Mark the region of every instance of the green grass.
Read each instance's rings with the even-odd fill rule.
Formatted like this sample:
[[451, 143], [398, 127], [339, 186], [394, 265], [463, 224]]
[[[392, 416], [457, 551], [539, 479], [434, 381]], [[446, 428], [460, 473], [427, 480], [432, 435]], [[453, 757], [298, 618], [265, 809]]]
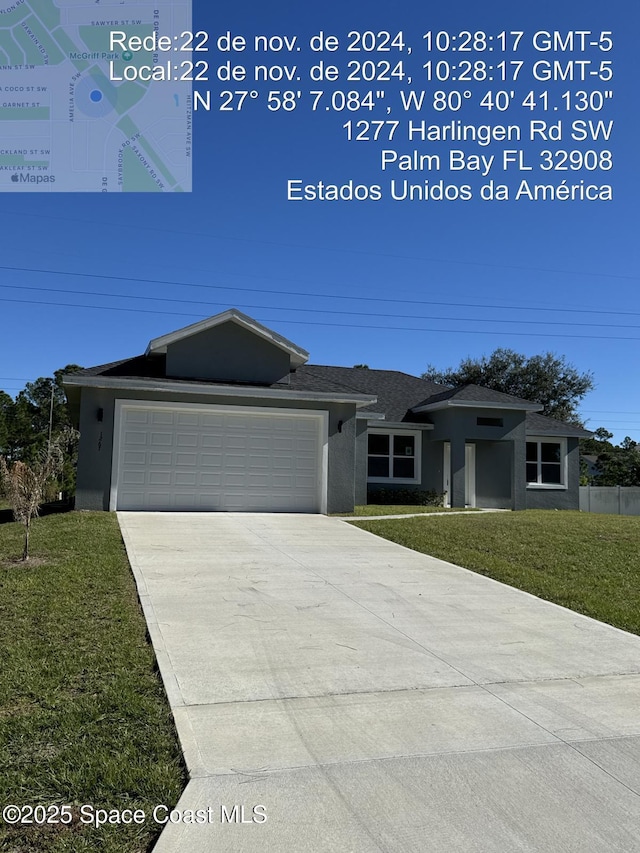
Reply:
[[418, 518], [401, 520], [351, 522], [380, 536], [413, 549], [465, 567], [623, 629], [640, 635], [640, 517], [626, 517], [563, 511], [528, 511], [452, 517], [443, 522], [428, 523]]
[[[1, 804], [92, 805], [103, 808], [140, 808], [150, 812], [155, 804], [175, 805], [185, 785], [186, 777], [170, 711], [161, 683], [115, 516], [105, 513], [69, 513], [36, 520], [31, 531], [33, 565], [7, 561], [22, 554], [22, 527], [13, 523], [0, 525], [0, 797]], [[150, 821], [141, 826], [92, 829], [75, 820], [72, 826], [8, 827], [0, 822], [0, 849], [19, 853], [73, 853], [137, 853], [149, 850], [160, 829]]]
[[356, 506], [353, 513], [340, 513], [332, 514], [341, 517], [356, 517], [386, 515], [393, 515], [421, 513], [427, 514], [431, 513], [456, 512], [463, 511], [458, 508], [445, 508], [436, 506], [414, 505], [381, 505], [372, 504]]

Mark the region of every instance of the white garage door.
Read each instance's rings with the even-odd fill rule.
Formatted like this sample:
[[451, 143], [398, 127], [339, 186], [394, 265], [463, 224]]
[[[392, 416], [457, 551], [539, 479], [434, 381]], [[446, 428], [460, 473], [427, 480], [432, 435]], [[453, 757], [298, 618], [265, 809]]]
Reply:
[[122, 510], [247, 511], [320, 512], [323, 508], [323, 450], [324, 418], [322, 412], [304, 413], [269, 409], [227, 408], [196, 405], [177, 407], [161, 404], [134, 404], [119, 402], [117, 406], [112, 497], [112, 507]]

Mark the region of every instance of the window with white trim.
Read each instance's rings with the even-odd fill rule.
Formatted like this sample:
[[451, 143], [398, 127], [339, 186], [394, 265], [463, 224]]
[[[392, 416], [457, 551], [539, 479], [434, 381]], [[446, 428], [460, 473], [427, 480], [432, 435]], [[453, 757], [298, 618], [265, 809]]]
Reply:
[[420, 466], [420, 433], [401, 430], [390, 431], [376, 430], [370, 430], [368, 434], [368, 482], [379, 483], [391, 482], [400, 483], [418, 483]]
[[526, 481], [529, 486], [561, 487], [566, 486], [566, 442], [561, 439], [531, 438], [526, 441]]

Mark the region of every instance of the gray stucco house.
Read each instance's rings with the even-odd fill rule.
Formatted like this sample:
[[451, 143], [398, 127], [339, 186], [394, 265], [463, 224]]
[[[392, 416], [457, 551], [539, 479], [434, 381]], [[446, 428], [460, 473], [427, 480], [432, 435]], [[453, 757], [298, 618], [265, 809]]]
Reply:
[[76, 508], [98, 510], [129, 510], [346, 512], [367, 501], [368, 488], [433, 490], [446, 493], [447, 502], [457, 507], [578, 509], [579, 479], [578, 439], [591, 433], [540, 415], [540, 405], [477, 386], [452, 389], [401, 372], [311, 365], [308, 352], [237, 310], [233, 309], [150, 341], [144, 355], [84, 370], [63, 379], [69, 402], [81, 434], [78, 465]]

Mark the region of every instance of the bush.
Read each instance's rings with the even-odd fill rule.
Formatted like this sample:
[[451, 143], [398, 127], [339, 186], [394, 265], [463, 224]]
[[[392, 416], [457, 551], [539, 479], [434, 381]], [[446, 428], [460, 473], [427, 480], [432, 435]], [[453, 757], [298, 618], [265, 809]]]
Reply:
[[424, 490], [408, 488], [390, 489], [368, 489], [367, 504], [392, 505], [442, 506], [444, 505], [444, 493], [440, 493], [433, 490]]

